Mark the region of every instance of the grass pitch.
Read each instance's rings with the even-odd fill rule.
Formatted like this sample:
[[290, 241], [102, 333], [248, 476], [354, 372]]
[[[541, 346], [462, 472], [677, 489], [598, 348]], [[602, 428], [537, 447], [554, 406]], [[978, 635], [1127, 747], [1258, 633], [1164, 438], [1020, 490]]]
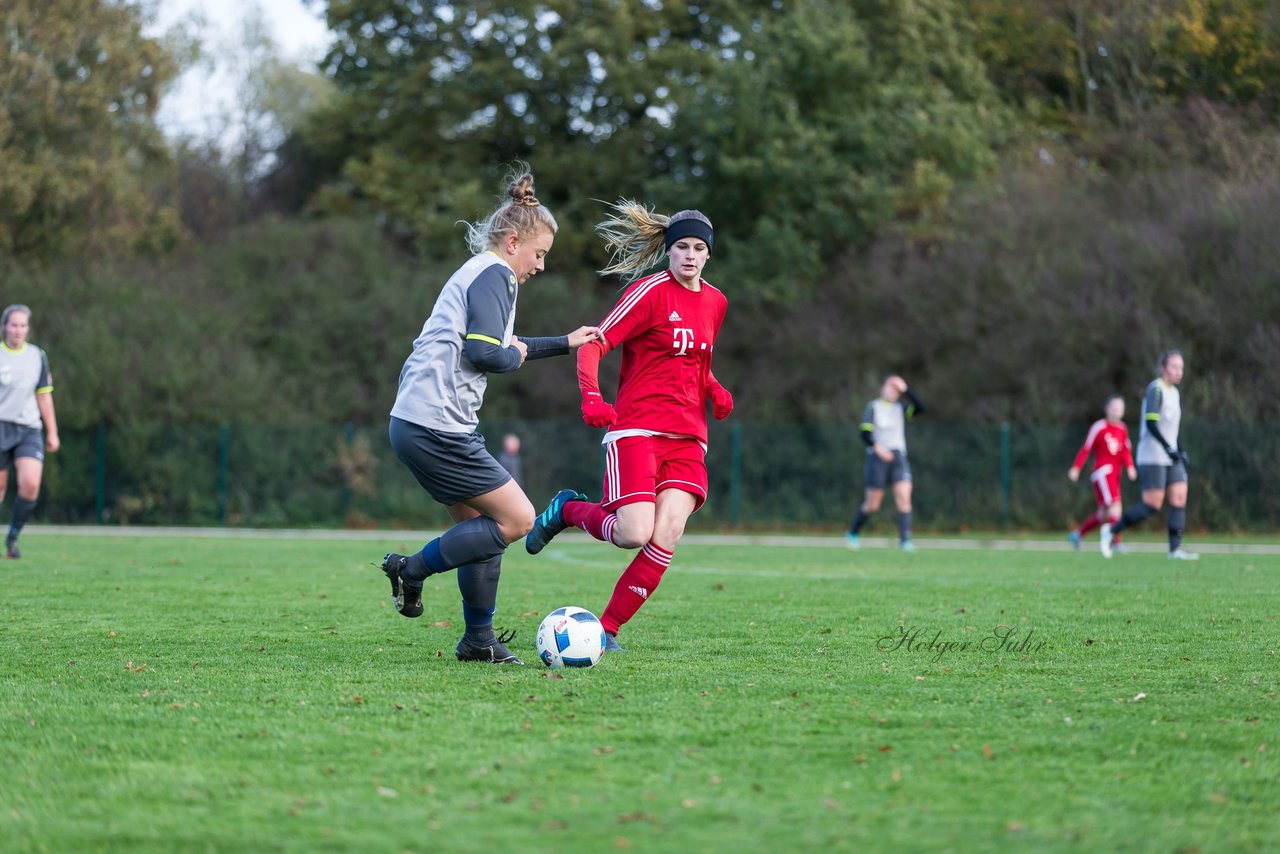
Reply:
[[479, 851], [1102, 850], [1266, 850], [1280, 837], [1280, 675], [1280, 557], [1214, 554], [1192, 564], [1137, 553], [1106, 562], [1091, 554], [863, 550], [682, 546], [662, 586], [619, 639], [630, 650], [558, 679], [536, 663], [531, 642], [542, 614], [575, 603], [599, 613], [629, 554], [586, 541], [558, 541], [535, 559], [514, 548], [506, 560], [497, 623], [519, 631], [512, 646], [532, 663], [524, 669], [458, 663], [451, 652], [462, 628], [453, 576], [428, 580], [424, 618], [406, 621], [390, 609], [378, 562], [383, 552], [421, 545], [413, 542], [97, 537], [28, 534], [22, 560], [0, 563], [0, 846], [7, 850]]

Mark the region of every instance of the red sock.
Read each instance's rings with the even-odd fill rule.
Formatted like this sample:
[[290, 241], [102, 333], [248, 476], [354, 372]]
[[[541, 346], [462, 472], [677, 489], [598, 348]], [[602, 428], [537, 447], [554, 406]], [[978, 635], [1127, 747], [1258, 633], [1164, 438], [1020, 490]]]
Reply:
[[621, 626], [630, 620], [657, 587], [674, 554], [649, 541], [636, 555], [619, 579], [601, 618], [602, 625], [607, 632], [616, 634]]
[[601, 505], [583, 501], [570, 501], [563, 506], [562, 515], [566, 523], [580, 528], [596, 539], [613, 544], [612, 534], [617, 518], [615, 514], [602, 509]]
[[1082, 537], [1095, 528], [1099, 527], [1101, 522], [1096, 515], [1092, 515], [1079, 526], [1079, 533]]

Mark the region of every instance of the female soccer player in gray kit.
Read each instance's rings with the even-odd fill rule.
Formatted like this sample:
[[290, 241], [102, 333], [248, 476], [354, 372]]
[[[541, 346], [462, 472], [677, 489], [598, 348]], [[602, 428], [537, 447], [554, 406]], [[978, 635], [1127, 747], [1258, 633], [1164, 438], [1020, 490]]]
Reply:
[[1139, 443], [1136, 457], [1142, 501], [1127, 508], [1119, 521], [1113, 525], [1103, 525], [1100, 530], [1100, 552], [1110, 559], [1115, 535], [1159, 511], [1167, 495], [1169, 506], [1167, 514], [1169, 558], [1177, 560], [1196, 560], [1200, 555], [1183, 550], [1181, 545], [1186, 516], [1188, 454], [1181, 448], [1179, 436], [1181, 413], [1179, 385], [1183, 377], [1184, 359], [1178, 350], [1169, 350], [1161, 355], [1158, 365], [1159, 376], [1149, 384], [1143, 401]]
[[391, 411], [389, 437], [394, 450], [426, 491], [447, 509], [456, 524], [413, 555], [387, 554], [382, 563], [397, 611], [408, 618], [422, 615], [422, 587], [425, 577], [457, 568], [466, 630], [455, 651], [459, 660], [524, 665], [492, 630], [501, 559], [509, 544], [524, 537], [533, 525], [535, 511], [521, 488], [488, 452], [476, 427], [489, 372], [514, 372], [527, 360], [565, 354], [598, 337], [598, 328], [583, 326], [565, 336], [541, 338], [518, 337], [513, 334], [518, 288], [543, 269], [557, 230], [555, 218], [533, 195], [533, 176], [521, 164], [508, 189], [509, 199], [484, 220], [469, 227], [468, 241], [474, 255], [447, 280], [402, 370], [396, 401]]

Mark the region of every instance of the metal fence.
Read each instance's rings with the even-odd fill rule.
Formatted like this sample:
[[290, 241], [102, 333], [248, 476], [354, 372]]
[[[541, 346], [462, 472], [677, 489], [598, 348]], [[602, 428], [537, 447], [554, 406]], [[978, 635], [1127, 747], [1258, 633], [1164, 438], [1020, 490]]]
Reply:
[[[432, 527], [447, 524], [447, 515], [423, 492], [390, 450], [384, 426], [141, 425], [62, 431], [63, 450], [48, 458], [39, 519], [50, 522], [255, 526]], [[941, 531], [1019, 529], [1058, 530], [1091, 511], [1094, 502], [1087, 482], [1071, 484], [1064, 475], [1088, 426], [967, 425], [921, 422], [908, 427], [917, 528]], [[864, 447], [854, 426], [743, 423], [713, 423], [708, 461], [712, 497], [691, 524], [697, 528], [775, 529], [793, 527], [828, 529], [848, 523], [861, 497]], [[1183, 445], [1192, 452], [1189, 527], [1214, 531], [1280, 529], [1280, 441], [1270, 427], [1236, 422], [1187, 421], [1183, 426]], [[598, 498], [602, 471], [600, 434], [575, 420], [486, 422], [481, 428], [495, 454], [505, 432], [520, 435], [527, 493], [539, 508], [555, 490], [569, 485]], [[1125, 504], [1138, 500], [1137, 485], [1123, 482]], [[888, 525], [888, 498], [879, 525]]]

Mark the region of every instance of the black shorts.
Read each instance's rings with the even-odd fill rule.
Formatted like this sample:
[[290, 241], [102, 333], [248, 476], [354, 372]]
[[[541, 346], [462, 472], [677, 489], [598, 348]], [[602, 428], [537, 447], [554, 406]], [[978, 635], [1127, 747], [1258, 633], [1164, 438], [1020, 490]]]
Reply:
[[1150, 464], [1138, 464], [1139, 484], [1142, 491], [1158, 489], [1163, 490], [1169, 485], [1180, 482], [1186, 482], [1188, 478], [1185, 465], [1180, 461], [1170, 465]]
[[885, 462], [869, 448], [866, 457], [864, 476], [867, 489], [884, 489], [887, 484], [892, 485], [902, 481], [911, 481], [912, 476], [905, 452], [894, 450], [892, 462]]
[[7, 469], [15, 458], [24, 457], [33, 458], [42, 462], [46, 453], [42, 427], [30, 427], [10, 422], [0, 422], [0, 470]]
[[440, 504], [452, 505], [496, 489], [511, 480], [511, 476], [486, 449], [483, 438], [478, 432], [445, 434], [392, 416], [389, 427], [390, 443], [400, 460], [408, 467], [422, 487]]

